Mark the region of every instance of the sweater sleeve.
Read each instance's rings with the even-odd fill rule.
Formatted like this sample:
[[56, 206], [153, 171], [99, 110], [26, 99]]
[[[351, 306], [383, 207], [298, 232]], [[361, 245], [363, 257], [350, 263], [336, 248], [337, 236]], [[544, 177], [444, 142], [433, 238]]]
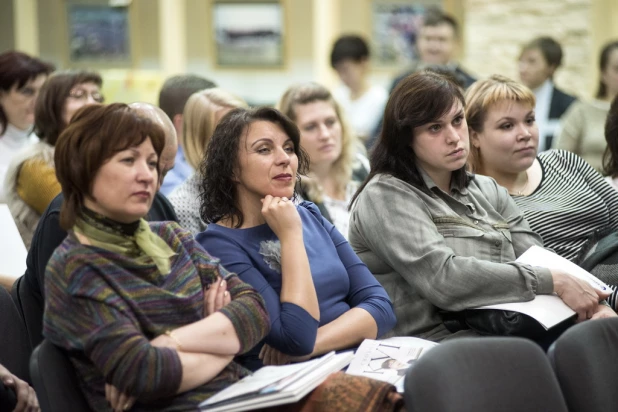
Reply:
[[378, 328], [377, 338], [379, 338], [392, 329], [396, 323], [396, 319], [390, 298], [384, 289], [371, 273], [367, 267], [354, 252], [352, 248], [347, 241], [334, 225], [320, 215], [318, 208], [313, 204], [306, 202], [303, 205], [315, 216], [321, 220], [323, 225], [329, 234], [337, 250], [338, 255], [345, 267], [349, 277], [350, 285], [349, 291], [346, 299], [350, 307], [354, 307], [361, 308], [367, 311], [374, 319]]
[[[91, 263], [78, 258], [64, 259], [57, 249], [47, 267], [45, 283], [46, 292], [44, 322], [44, 334], [47, 339], [68, 351], [82, 352], [104, 377], [106, 382], [115, 386], [122, 392], [145, 401], [168, 397], [176, 393], [182, 379], [182, 367], [177, 352], [173, 349], [152, 346], [149, 340], [133, 322], [113, 305], [115, 291], [107, 285], [92, 267]], [[96, 294], [97, 299], [81, 292], [98, 289], [102, 292]]]
[[174, 230], [177, 237], [191, 257], [198, 270], [203, 286], [210, 285], [219, 277], [227, 281], [227, 289], [230, 294], [231, 302], [218, 311], [224, 315], [231, 321], [240, 342], [240, 353], [244, 353], [255, 347], [270, 331], [270, 322], [264, 299], [250, 284], [244, 282], [234, 273], [228, 272], [222, 265], [220, 259], [210, 256], [194, 238], [191, 232], [181, 227], [176, 222], [163, 226], [167, 230]]
[[229, 270], [237, 273], [240, 278], [257, 290], [264, 299], [270, 320], [270, 332], [266, 338], [265, 343], [286, 354], [294, 356], [303, 356], [311, 353], [314, 348], [319, 322], [310, 315], [306, 310], [295, 304], [286, 302], [282, 303], [279, 294], [269, 283], [252, 261], [249, 255], [242, 246], [220, 232], [212, 230], [207, 230], [198, 236], [199, 243], [213, 255], [218, 257], [223, 265]]
[[584, 178], [591, 190], [597, 194], [605, 206], [605, 210], [599, 210], [598, 213], [608, 213], [609, 226], [614, 229], [618, 229], [618, 192], [606, 181], [604, 177], [582, 158], [573, 154], [561, 152], [561, 155], [570, 163], [576, 163], [577, 167], [578, 175]]
[[19, 196], [25, 203], [36, 211], [40, 216], [50, 203], [61, 191], [60, 185], [56, 178], [55, 169], [41, 160], [32, 160], [27, 160], [22, 164], [18, 175], [16, 189]]
[[357, 227], [367, 248], [371, 250], [396, 272], [422, 296], [439, 308], [454, 311], [497, 303], [533, 300], [535, 293], [551, 293], [554, 287], [547, 279], [547, 272], [539, 272], [532, 267], [515, 262], [499, 263], [479, 259], [473, 256], [461, 256], [448, 246], [433, 220], [432, 216], [422, 199], [403, 182], [395, 178], [379, 180], [365, 187], [362, 196], [358, 199], [351, 216], [351, 225]]
[[559, 149], [566, 150], [577, 154], [581, 154], [581, 142], [583, 138], [585, 120], [583, 110], [583, 102], [574, 102], [560, 120], [560, 132], [554, 144], [554, 148]]

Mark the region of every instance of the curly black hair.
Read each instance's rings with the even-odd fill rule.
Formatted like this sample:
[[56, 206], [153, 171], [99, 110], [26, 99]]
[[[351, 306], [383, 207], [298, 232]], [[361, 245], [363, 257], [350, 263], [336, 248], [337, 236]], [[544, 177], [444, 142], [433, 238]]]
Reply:
[[[261, 107], [252, 109], [238, 108], [231, 111], [222, 118], [215, 130], [199, 168], [202, 179], [200, 186], [200, 216], [205, 223], [214, 223], [223, 218], [229, 218], [233, 227], [238, 228], [242, 226], [244, 220], [242, 212], [238, 207], [236, 185], [234, 181], [235, 170], [238, 164], [239, 147], [243, 135], [247, 133], [249, 125], [257, 121], [267, 121], [279, 125], [287, 136], [291, 139], [294, 145], [294, 151], [298, 159], [298, 165], [297, 178], [309, 170], [309, 157], [300, 147], [300, 132], [295, 123], [279, 111], [269, 107]], [[293, 196], [296, 197], [296, 189]]]

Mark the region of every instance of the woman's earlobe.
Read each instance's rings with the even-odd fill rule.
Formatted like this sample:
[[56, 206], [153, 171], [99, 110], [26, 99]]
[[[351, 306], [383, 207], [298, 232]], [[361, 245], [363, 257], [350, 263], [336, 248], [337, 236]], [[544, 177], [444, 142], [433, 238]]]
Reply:
[[470, 141], [473, 147], [477, 149], [480, 147], [479, 139], [478, 138], [478, 133], [476, 132], [471, 128], [469, 128], [469, 131]]

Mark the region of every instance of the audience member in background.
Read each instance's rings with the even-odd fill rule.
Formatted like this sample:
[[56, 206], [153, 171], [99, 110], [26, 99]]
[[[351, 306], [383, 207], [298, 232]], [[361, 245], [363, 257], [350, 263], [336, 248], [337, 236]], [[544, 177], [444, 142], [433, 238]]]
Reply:
[[54, 70], [54, 66], [38, 59], [17, 51], [8, 51], [0, 55], [0, 203], [6, 202], [3, 186], [6, 172], [10, 162], [15, 155], [28, 145], [36, 143], [38, 139], [31, 133], [35, 118], [35, 103], [39, 92], [48, 75]]
[[535, 295], [557, 293], [565, 303], [576, 311], [580, 320], [601, 316], [607, 308], [598, 310], [599, 300], [607, 296], [587, 283], [562, 271], [530, 266], [514, 261], [532, 245], [542, 246], [541, 237], [531, 231], [526, 221], [507, 191], [489, 177], [466, 173], [466, 166], [469, 150], [468, 129], [464, 115], [464, 98], [460, 88], [448, 77], [432, 72], [420, 72], [403, 80], [393, 92], [386, 107], [383, 130], [371, 156], [371, 173], [353, 200], [350, 221], [350, 244], [391, 296], [398, 320], [394, 333], [400, 336], [415, 336], [435, 341], [453, 337], [475, 334], [472, 330], [448, 330], [443, 321], [441, 311], [455, 312], [490, 304], [532, 300]]
[[599, 172], [602, 168], [602, 159], [606, 144], [603, 131], [610, 104], [618, 92], [618, 40], [605, 45], [601, 52], [599, 65], [600, 73], [599, 87], [594, 100], [586, 102], [582, 101], [575, 102], [567, 111], [561, 121], [561, 130], [558, 138], [554, 145], [555, 148], [571, 151], [582, 157]]
[[35, 106], [35, 116], [34, 131], [40, 141], [15, 155], [7, 171], [4, 188], [8, 204], [26, 247], [29, 248], [38, 220], [51, 201], [60, 193], [61, 189], [56, 177], [53, 159], [56, 140], [69, 123], [74, 113], [83, 106], [95, 103], [102, 103], [104, 99], [100, 91], [102, 80], [98, 73], [83, 71], [55, 72], [42, 87]]
[[276, 109], [262, 108], [252, 110], [235, 109], [223, 118], [215, 130], [201, 167], [203, 177], [201, 214], [204, 221], [209, 223], [208, 229], [197, 236], [198, 242], [220, 260], [222, 264], [256, 289], [264, 297], [271, 320], [271, 332], [262, 343], [240, 361], [252, 370], [264, 364], [282, 364], [357, 345], [364, 339], [380, 337], [394, 326], [395, 320], [390, 301], [384, 290], [358, 258], [335, 227], [320, 215], [319, 210], [310, 201], [297, 204], [293, 201], [298, 173], [305, 172], [309, 161], [301, 148], [298, 128]]
[[[59, 218], [61, 207], [64, 201], [64, 197], [61, 192], [50, 204], [43, 214], [34, 233], [31, 245], [26, 261], [27, 268], [24, 276], [15, 283], [19, 293], [27, 295], [23, 298], [25, 307], [20, 308], [24, 316], [32, 348], [36, 347], [42, 340], [42, 327], [44, 292], [44, 275], [47, 264], [55, 249], [60, 245], [67, 235], [66, 231], [60, 227]], [[147, 103], [133, 103], [129, 106], [138, 114], [153, 121], [163, 129], [165, 136], [165, 146], [159, 160], [159, 186], [173, 163], [177, 146], [176, 132], [171, 121], [161, 109]], [[162, 193], [156, 192], [147, 219], [152, 222], [165, 221], [178, 221], [171, 205]]]
[[187, 162], [193, 170], [193, 174], [183, 183], [175, 189], [169, 197], [169, 201], [173, 206], [182, 227], [190, 231], [194, 236], [206, 229], [206, 225], [201, 219], [199, 210], [200, 206], [199, 196], [202, 177], [196, 172], [207, 148], [214, 130], [220, 119], [232, 109], [239, 107], [247, 107], [246, 101], [220, 88], [211, 88], [193, 94], [186, 103], [183, 115], [183, 124], [182, 135], [180, 139], [180, 147], [184, 148], [185, 157]]
[[604, 153], [603, 162], [603, 171], [606, 176], [606, 180], [618, 191], [618, 96], [614, 98], [614, 99], [610, 107], [605, 124], [605, 137], [607, 145]]
[[368, 44], [362, 37], [354, 35], [346, 35], [341, 37], [334, 43], [330, 59], [332, 68], [335, 69], [343, 85], [333, 91], [333, 95], [341, 105], [356, 135], [365, 143], [374, 132], [382, 116], [385, 105], [388, 98], [388, 92], [381, 86], [371, 85], [369, 81], [370, 59], [370, 53]]
[[538, 37], [524, 46], [519, 57], [519, 74], [521, 82], [533, 91], [536, 98], [535, 117], [539, 132], [538, 152], [542, 152], [551, 148], [553, 139], [557, 131], [560, 118], [576, 98], [561, 91], [555, 86], [553, 78], [555, 72], [562, 64], [563, 53], [560, 44], [551, 37]]
[[354, 193], [369, 171], [368, 159], [359, 152], [359, 142], [344, 119], [341, 108], [326, 88], [316, 83], [305, 83], [288, 88], [277, 106], [284, 114], [294, 121], [300, 130], [302, 148], [309, 154], [310, 163], [308, 176], [301, 176], [302, 197], [316, 204], [322, 216], [331, 222], [347, 239], [349, 214], [348, 209], [349, 203]]
[[495, 75], [486, 80], [479, 80], [466, 91], [466, 116], [471, 143], [471, 155], [468, 160], [472, 171], [494, 178], [500, 186], [505, 187], [523, 213], [532, 230], [541, 236], [545, 247], [552, 249], [559, 255], [576, 263], [582, 248], [594, 233], [607, 229], [618, 230], [618, 193], [582, 158], [568, 151], [550, 150], [537, 154], [539, 132], [535, 120], [535, 96], [528, 88], [503, 76]]
[[394, 80], [391, 86], [391, 93], [399, 82], [412, 73], [425, 69], [428, 65], [435, 66], [446, 66], [455, 72], [456, 76], [464, 79], [464, 88], [469, 86], [476, 80], [460, 67], [460, 66], [455, 60], [460, 33], [457, 21], [451, 16], [438, 9], [429, 9], [425, 17], [417, 38], [417, 48], [419, 56], [419, 60], [416, 65], [399, 76]]
[[[217, 87], [214, 83], [202, 77], [190, 74], [172, 76], [165, 81], [160, 91], [158, 105], [167, 115], [175, 127], [177, 136], [182, 136], [183, 124], [183, 112], [185, 104], [191, 95], [199, 91], [210, 88]], [[193, 172], [192, 168], [186, 161], [183, 145], [179, 145], [173, 167], [170, 171], [161, 188], [163, 194], [168, 195], [178, 186], [184, 182]]]
[[82, 383], [81, 389], [93, 410], [129, 410], [135, 402], [138, 409], [181, 410], [195, 409], [200, 402], [249, 373], [233, 361], [234, 355], [248, 351], [269, 332], [269, 319], [261, 296], [204, 251], [190, 233], [174, 222], [147, 223], [143, 218], [149, 211], [158, 186], [159, 157], [165, 145], [164, 131], [157, 124], [141, 116], [127, 105], [116, 103], [108, 106], [92, 106], [82, 109], [58, 140], [55, 156], [57, 173], [65, 199], [60, 214], [61, 227], [69, 233], [52, 257], [46, 268], [44, 330], [45, 338], [66, 351]]

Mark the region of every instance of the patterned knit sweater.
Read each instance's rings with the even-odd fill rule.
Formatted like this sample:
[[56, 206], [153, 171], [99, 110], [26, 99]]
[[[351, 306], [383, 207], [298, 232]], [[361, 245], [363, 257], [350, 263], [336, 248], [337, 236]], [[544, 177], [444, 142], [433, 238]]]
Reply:
[[46, 297], [44, 321], [44, 336], [53, 343], [67, 351], [82, 383], [82, 389], [91, 407], [96, 411], [111, 410], [105, 398], [104, 385], [110, 383], [129, 395], [138, 397], [133, 410], [196, 410], [198, 403], [246, 375], [247, 371], [233, 361], [211, 381], [191, 391], [175, 395], [182, 378], [181, 364], [176, 349], [152, 347], [149, 341], [168, 330], [198, 321], [203, 318], [203, 288], [219, 276], [226, 278], [232, 302], [220, 310], [232, 323], [241, 343], [241, 353], [248, 351], [269, 332], [269, 320], [262, 297], [234, 274], [227, 272], [216, 259], [207, 254], [188, 232], [173, 222], [150, 223], [153, 232], [166, 241], [176, 253], [171, 262], [171, 275], [161, 275], [153, 263], [142, 265], [125, 256], [92, 246], [82, 245], [71, 232], [54, 253], [47, 266], [45, 282]]

